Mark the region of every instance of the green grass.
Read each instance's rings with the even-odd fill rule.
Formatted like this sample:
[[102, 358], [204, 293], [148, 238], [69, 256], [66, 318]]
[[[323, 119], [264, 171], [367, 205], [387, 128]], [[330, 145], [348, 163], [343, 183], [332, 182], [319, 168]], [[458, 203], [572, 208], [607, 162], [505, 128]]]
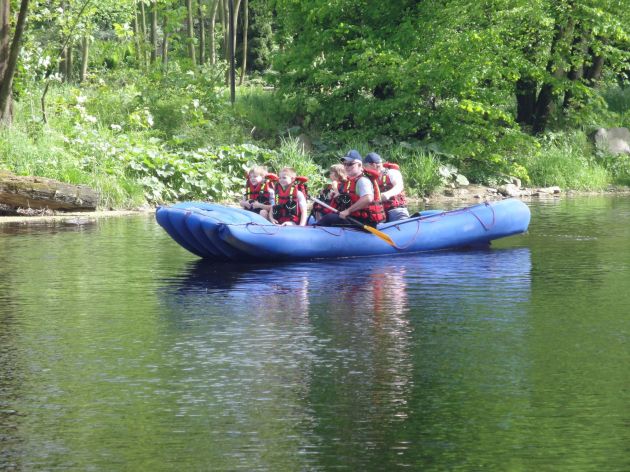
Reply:
[[623, 114], [628, 114], [630, 111], [630, 86], [623, 87], [617, 86], [606, 88], [606, 90], [602, 93], [608, 105], [608, 109], [613, 112]]
[[584, 133], [572, 133], [551, 136], [545, 146], [538, 152], [526, 160], [525, 165], [528, 170], [532, 185], [541, 187], [558, 186], [564, 189], [583, 190], [601, 190], [607, 187], [612, 181], [609, 171], [592, 156], [592, 150]]
[[424, 151], [418, 151], [410, 152], [409, 150], [399, 147], [394, 147], [390, 154], [392, 162], [398, 162], [405, 180], [406, 193], [411, 196], [421, 197], [429, 194], [441, 186], [441, 180], [439, 176], [438, 170], [440, 166], [440, 160], [434, 155]]
[[[233, 110], [234, 116], [238, 118], [253, 138], [274, 143], [278, 136], [284, 135], [292, 126], [292, 121], [294, 117], [292, 100], [288, 97], [284, 97], [274, 94], [272, 90], [258, 86], [244, 86], [238, 88]], [[296, 128], [295, 130], [299, 134], [300, 130]]]

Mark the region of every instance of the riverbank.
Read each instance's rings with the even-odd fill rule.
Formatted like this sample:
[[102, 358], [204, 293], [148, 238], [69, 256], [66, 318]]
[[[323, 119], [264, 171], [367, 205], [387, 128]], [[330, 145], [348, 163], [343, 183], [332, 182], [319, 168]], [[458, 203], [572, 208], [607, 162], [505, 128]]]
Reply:
[[495, 188], [477, 185], [471, 185], [463, 187], [442, 189], [424, 198], [416, 201], [426, 204], [460, 204], [465, 205], [479, 203], [485, 201], [490, 201], [501, 200], [507, 198], [518, 198], [526, 201], [530, 201], [536, 199], [554, 199], [583, 196], [614, 195], [630, 195], [630, 187], [616, 186], [612, 186], [604, 190], [598, 191], [590, 191], [562, 190], [559, 186], [530, 188], [521, 187], [515, 184], [510, 184]]
[[12, 216], [0, 216], [0, 225], [5, 224], [48, 223], [54, 223], [58, 222], [69, 225], [76, 225], [78, 226], [92, 223], [98, 219], [105, 218], [127, 216], [145, 213], [153, 213], [156, 208], [149, 207], [132, 210], [100, 210], [92, 212], [75, 212], [48, 214], [29, 216], [24, 215]]
[[[518, 198], [526, 202], [541, 199], [555, 199], [590, 196], [613, 195], [630, 195], [630, 187], [612, 187], [603, 191], [585, 191], [563, 190], [558, 187], [536, 188], [524, 188], [502, 187], [496, 188], [474, 185], [457, 188], [446, 188], [420, 199], [416, 198], [409, 198], [411, 207], [432, 206], [443, 206], [447, 209], [463, 206], [472, 205], [486, 201], [495, 201], [510, 198]], [[154, 213], [155, 207], [145, 206], [131, 210], [100, 210], [92, 212], [80, 212], [58, 213], [50, 212], [44, 214], [8, 216], [0, 216], [0, 224], [54, 223], [58, 222], [67, 225], [82, 225], [89, 224], [100, 218], [118, 217]], [[229, 206], [232, 202], [223, 202]]]

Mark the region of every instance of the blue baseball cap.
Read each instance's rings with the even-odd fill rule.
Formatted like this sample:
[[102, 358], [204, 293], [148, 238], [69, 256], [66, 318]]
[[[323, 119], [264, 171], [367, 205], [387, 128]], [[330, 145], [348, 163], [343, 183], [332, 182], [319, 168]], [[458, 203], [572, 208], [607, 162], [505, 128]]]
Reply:
[[365, 157], [363, 161], [364, 164], [370, 163], [371, 164], [378, 164], [382, 162], [382, 160], [379, 154], [373, 152], [369, 152]]
[[344, 162], [353, 162], [355, 161], [362, 162], [362, 158], [360, 154], [357, 150], [350, 150], [341, 160]]

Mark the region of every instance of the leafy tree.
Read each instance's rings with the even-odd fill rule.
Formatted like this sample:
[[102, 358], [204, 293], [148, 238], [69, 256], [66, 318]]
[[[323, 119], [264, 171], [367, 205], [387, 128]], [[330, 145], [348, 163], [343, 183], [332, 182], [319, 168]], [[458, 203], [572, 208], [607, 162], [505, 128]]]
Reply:
[[272, 54], [275, 48], [275, 41], [273, 27], [273, 12], [268, 0], [252, 0], [249, 2], [250, 10], [250, 26], [248, 29], [248, 39], [250, 46], [247, 52], [247, 62], [251, 71], [262, 72], [270, 68], [272, 60]]
[[12, 122], [12, 101], [13, 83], [21, 47], [21, 41], [28, 12], [29, 0], [21, 0], [20, 7], [17, 20], [15, 24], [13, 38], [10, 40], [11, 24], [11, 0], [0, 0], [0, 125]]
[[539, 133], [547, 130], [556, 104], [564, 105], [565, 113], [571, 113], [590, 104], [598, 96], [597, 85], [608, 75], [619, 75], [629, 64], [628, 41], [629, 10], [625, 0], [441, 0], [374, 2], [363, 0], [340, 0], [332, 2], [321, 0], [276, 0], [275, 6], [281, 26], [279, 38], [287, 38], [275, 62], [279, 91], [296, 95], [306, 124], [311, 122], [328, 129], [368, 130], [369, 135], [385, 134], [402, 138], [415, 137], [440, 141], [444, 152], [463, 162], [511, 173], [518, 164], [518, 156], [532, 141], [521, 131]]

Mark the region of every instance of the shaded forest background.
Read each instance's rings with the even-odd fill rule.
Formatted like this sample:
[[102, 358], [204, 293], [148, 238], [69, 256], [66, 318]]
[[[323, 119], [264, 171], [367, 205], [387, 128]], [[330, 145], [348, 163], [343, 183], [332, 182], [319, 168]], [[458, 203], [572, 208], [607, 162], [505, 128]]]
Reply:
[[[411, 193], [419, 196], [431, 192], [458, 173], [477, 183], [496, 185], [517, 176], [526, 184], [598, 190], [613, 184], [630, 184], [630, 156], [612, 156], [597, 150], [589, 137], [599, 127], [630, 127], [630, 0], [438, 0], [374, 2], [363, 0], [0, 0], [0, 167], [21, 174], [39, 175], [92, 186], [102, 192], [102, 206], [118, 207], [194, 198], [227, 200], [241, 192], [244, 169], [256, 162], [274, 169], [291, 164], [316, 187], [323, 183], [323, 170], [351, 146], [364, 153], [373, 150], [401, 165]], [[228, 71], [231, 41], [235, 45], [236, 101], [231, 104]]]

